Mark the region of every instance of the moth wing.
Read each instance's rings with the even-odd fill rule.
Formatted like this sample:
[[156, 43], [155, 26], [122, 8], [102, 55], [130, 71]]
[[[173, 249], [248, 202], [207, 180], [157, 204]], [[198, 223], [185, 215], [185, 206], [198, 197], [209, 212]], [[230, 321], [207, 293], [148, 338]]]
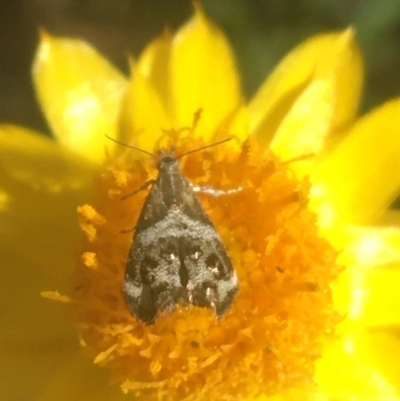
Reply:
[[132, 313], [139, 320], [147, 324], [153, 323], [158, 314], [166, 310], [173, 310], [182, 293], [182, 288], [180, 276], [180, 261], [179, 257], [178, 240], [171, 238], [155, 238], [151, 241], [143, 241], [143, 236], [140, 232], [136, 237], [131, 248], [127, 264], [122, 291], [126, 302]]
[[159, 178], [153, 184], [151, 189], [148, 194], [146, 198], [138, 219], [136, 224], [135, 231], [134, 240], [140, 232], [144, 230], [154, 226], [157, 222], [161, 221], [166, 217], [168, 212], [168, 208], [164, 201], [162, 192], [159, 187]]
[[216, 314], [219, 319], [231, 306], [238, 289], [238, 282], [237, 277], [231, 262], [221, 241], [216, 231], [214, 237], [186, 238], [182, 239], [181, 251], [183, 252], [183, 260], [187, 273], [188, 279], [186, 289], [186, 296], [190, 303], [199, 306], [213, 308]]
[[190, 216], [194, 221], [197, 221], [210, 226], [215, 230], [213, 224], [204, 209], [200, 201], [197, 197], [192, 187], [186, 179], [185, 181], [185, 187], [183, 193], [182, 211], [186, 216]]

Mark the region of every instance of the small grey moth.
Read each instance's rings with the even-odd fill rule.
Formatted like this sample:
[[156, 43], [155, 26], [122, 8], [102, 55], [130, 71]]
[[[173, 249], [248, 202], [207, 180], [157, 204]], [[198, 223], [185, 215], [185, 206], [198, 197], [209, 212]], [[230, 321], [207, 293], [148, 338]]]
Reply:
[[173, 311], [177, 303], [190, 304], [202, 307], [212, 308], [219, 319], [231, 306], [238, 289], [238, 280], [232, 264], [219, 235], [195, 194], [194, 188], [180, 171], [178, 159], [188, 154], [230, 140], [228, 139], [175, 157], [173, 147], [168, 154], [160, 150], [158, 157], [141, 149], [126, 145], [157, 158], [158, 175], [155, 180], [148, 181], [134, 193], [151, 186], [136, 224], [132, 243], [128, 257], [122, 290], [125, 301], [131, 312], [138, 320], [146, 324], [152, 324], [163, 311]]

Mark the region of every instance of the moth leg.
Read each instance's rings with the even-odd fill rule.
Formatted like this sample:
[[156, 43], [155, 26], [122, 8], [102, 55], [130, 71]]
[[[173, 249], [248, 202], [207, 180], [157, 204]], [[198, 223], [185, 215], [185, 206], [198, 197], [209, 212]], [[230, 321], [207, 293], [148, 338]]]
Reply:
[[134, 230], [135, 232], [136, 226], [128, 229], [124, 229], [119, 232], [123, 234], [130, 233], [132, 233]]
[[236, 188], [228, 189], [220, 189], [214, 188], [210, 186], [199, 186], [191, 185], [192, 188], [194, 192], [207, 194], [211, 195], [215, 197], [234, 194], [242, 191], [243, 187], [240, 186]]
[[146, 182], [140, 187], [134, 191], [121, 197], [121, 200], [124, 200], [136, 194], [141, 191], [142, 191], [146, 189], [151, 185], [154, 184], [155, 180], [154, 179]]

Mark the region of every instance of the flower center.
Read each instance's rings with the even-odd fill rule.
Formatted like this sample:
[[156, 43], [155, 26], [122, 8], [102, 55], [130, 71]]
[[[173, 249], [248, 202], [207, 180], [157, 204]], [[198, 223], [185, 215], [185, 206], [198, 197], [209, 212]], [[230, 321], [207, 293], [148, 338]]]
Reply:
[[[249, 140], [239, 146], [221, 145], [188, 155], [179, 160], [181, 173], [196, 186], [207, 186], [228, 192], [217, 197], [205, 193], [197, 196], [219, 234], [238, 276], [239, 290], [231, 307], [219, 320], [211, 307], [201, 307], [178, 301], [175, 310], [162, 313], [153, 324], [144, 324], [131, 314], [121, 290], [135, 226], [149, 189], [120, 200], [140, 187], [148, 180], [155, 178], [157, 171], [151, 158], [138, 158], [131, 150], [112, 160], [96, 178], [96, 195], [91, 204], [79, 208], [80, 224], [86, 235], [81, 262], [74, 273], [69, 314], [82, 339], [82, 345], [97, 364], [107, 367], [125, 392], [154, 399], [176, 400], [183, 399], [237, 399], [262, 393], [273, 394], [285, 388], [310, 382], [313, 374], [313, 363], [320, 355], [322, 341], [332, 332], [339, 317], [333, 309], [329, 285], [337, 276], [340, 269], [335, 263], [336, 253], [327, 241], [319, 236], [315, 215], [307, 207], [309, 186], [306, 180], [298, 181], [288, 163], [282, 163], [271, 153]], [[197, 147], [201, 143], [180, 146], [184, 141], [177, 136], [178, 155]], [[199, 249], [192, 256], [201, 258]]]

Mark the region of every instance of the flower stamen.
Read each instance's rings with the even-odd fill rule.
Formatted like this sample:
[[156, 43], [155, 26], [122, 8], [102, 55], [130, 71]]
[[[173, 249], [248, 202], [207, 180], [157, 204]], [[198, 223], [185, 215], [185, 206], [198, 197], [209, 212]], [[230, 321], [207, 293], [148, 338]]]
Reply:
[[[164, 311], [153, 325], [142, 325], [131, 315], [122, 297], [121, 288], [132, 235], [120, 233], [127, 227], [133, 227], [146, 194], [141, 191], [128, 198], [123, 195], [133, 192], [151, 177], [153, 160], [110, 159], [107, 168], [97, 176], [97, 195], [92, 204], [79, 208], [81, 226], [87, 237], [82, 260], [73, 277], [73, 288], [78, 288], [71, 297], [80, 301], [71, 304], [70, 317], [84, 339], [84, 347], [97, 363], [110, 369], [115, 380], [121, 383], [122, 390], [155, 399], [179, 399], [196, 400], [203, 394], [214, 399], [230, 399], [262, 393], [272, 394], [280, 389], [309, 381], [313, 373], [313, 362], [318, 358], [325, 333], [333, 331], [339, 316], [333, 311], [329, 285], [341, 269], [335, 264], [336, 253], [326, 240], [318, 236], [316, 217], [307, 207], [309, 183], [296, 178], [288, 163], [282, 163], [270, 152], [248, 139], [236, 152], [223, 146], [195, 153], [181, 160], [181, 172], [198, 187], [205, 186], [242, 189], [219, 197], [217, 202], [205, 192], [198, 195], [205, 209], [216, 226], [225, 244], [239, 276], [240, 290], [234, 305], [222, 319], [218, 320], [210, 309], [178, 304], [174, 312]], [[187, 142], [186, 129], [164, 132], [171, 142], [179, 145]], [[205, 146], [198, 140], [193, 140], [190, 148]], [[186, 149], [180, 149], [182, 155]]]

